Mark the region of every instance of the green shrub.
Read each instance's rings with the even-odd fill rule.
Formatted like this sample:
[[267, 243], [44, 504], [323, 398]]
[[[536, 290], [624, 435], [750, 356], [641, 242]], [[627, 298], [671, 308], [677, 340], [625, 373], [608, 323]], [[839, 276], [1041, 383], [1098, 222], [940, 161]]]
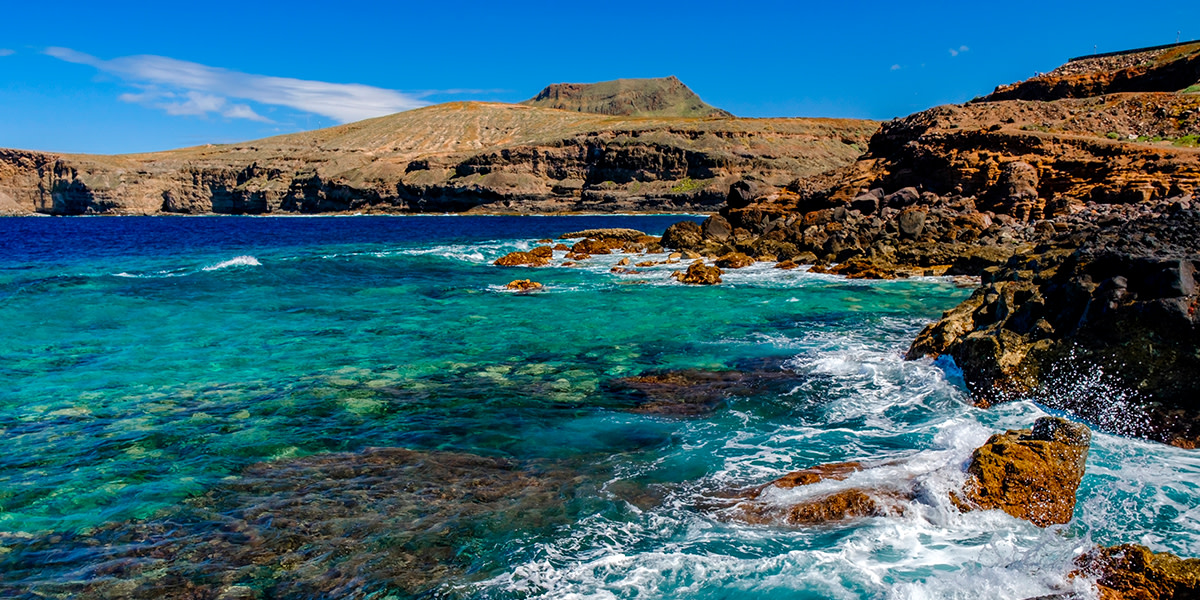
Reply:
[[1104, 136], [1108, 138], [1115, 140], [1120, 139], [1120, 134], [1116, 132], [1109, 132]]
[[1197, 83], [1186, 88], [1180, 91], [1180, 93], [1200, 93], [1200, 83]]
[[685, 177], [670, 189], [672, 193], [686, 193], [695, 191], [701, 189], [706, 185], [705, 182], [693, 180], [691, 177]]
[[1196, 135], [1187, 135], [1176, 139], [1173, 145], [1183, 147], [1200, 147], [1200, 136]]

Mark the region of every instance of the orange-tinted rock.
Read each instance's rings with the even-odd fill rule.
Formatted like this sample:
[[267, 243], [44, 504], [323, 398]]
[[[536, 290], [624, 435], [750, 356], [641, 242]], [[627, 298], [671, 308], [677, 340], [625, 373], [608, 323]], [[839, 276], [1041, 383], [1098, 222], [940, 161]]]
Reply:
[[1027, 520], [1040, 527], [1070, 522], [1076, 500], [1076, 492], [1083, 475], [1092, 433], [1086, 426], [1056, 417], [1038, 418], [1031, 430], [1010, 430], [1005, 433], [993, 435], [986, 444], [975, 451], [967, 469], [968, 478], [961, 496], [952, 493], [952, 499], [961, 510], [982, 509], [1000, 509], [1015, 517]]
[[907, 499], [899, 494], [876, 492], [872, 493], [858, 488], [852, 488], [817, 499], [794, 505], [787, 510], [783, 521], [793, 525], [811, 525], [862, 517], [881, 516], [902, 512], [902, 502]]
[[717, 259], [715, 263], [718, 267], [730, 269], [742, 268], [751, 266], [755, 263], [755, 259], [743, 253], [737, 252], [731, 252]]
[[519, 291], [534, 291], [543, 289], [543, 284], [527, 279], [523, 280], [515, 280], [507, 284], [505, 288]]
[[786, 270], [796, 269], [800, 265], [791, 260], [786, 260], [780, 262], [776, 264], [774, 268]]
[[615, 249], [621, 249], [625, 246], [625, 241], [614, 238], [595, 239], [589, 238], [576, 243], [571, 247], [571, 251], [577, 254], [581, 254], [598, 255], [609, 254]]
[[561, 251], [568, 252], [570, 251], [570, 247], [562, 243], [558, 243], [552, 248], [556, 251]]
[[617, 266], [628, 266], [631, 262], [631, 260], [627, 257], [620, 259], [616, 264], [617, 264]]
[[647, 267], [654, 266], [656, 263], [653, 261], [645, 261], [634, 264], [637, 267]]
[[539, 246], [530, 250], [530, 254], [547, 259], [553, 257], [553, 249], [549, 246]]
[[820, 465], [789, 473], [769, 484], [781, 488], [791, 488], [816, 483], [825, 479], [842, 480], [856, 472], [862, 470], [863, 466], [860, 462], [850, 462], [832, 463]]
[[494, 264], [500, 266], [543, 266], [549, 263], [549, 258], [544, 256], [539, 256], [529, 252], [515, 251], [497, 259]]
[[679, 279], [682, 283], [700, 285], [713, 285], [721, 283], [721, 276], [723, 272], [720, 268], [713, 266], [706, 266], [702, 262], [698, 261], [691, 264], [685, 273], [681, 275]]
[[1098, 547], [1080, 556], [1075, 560], [1081, 572], [1095, 579], [1102, 600], [1174, 600], [1200, 598], [1200, 558], [1182, 559], [1169, 553], [1155, 553], [1140, 545], [1125, 544], [1111, 547]]

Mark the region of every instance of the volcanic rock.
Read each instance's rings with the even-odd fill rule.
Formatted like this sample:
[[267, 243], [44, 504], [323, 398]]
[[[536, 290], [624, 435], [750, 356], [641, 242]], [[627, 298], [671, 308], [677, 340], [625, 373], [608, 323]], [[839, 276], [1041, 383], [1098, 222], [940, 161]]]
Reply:
[[534, 291], [543, 289], [543, 284], [527, 279], [523, 280], [515, 280], [507, 284], [505, 288], [509, 289], [524, 292]]
[[662, 247], [678, 250], [692, 250], [699, 249], [703, 244], [703, 235], [700, 225], [692, 221], [681, 221], [668, 227], [661, 238]]
[[1081, 573], [1097, 580], [1101, 600], [1177, 600], [1200, 598], [1200, 558], [1183, 559], [1168, 553], [1155, 553], [1142, 546], [1133, 544], [1123, 544], [1117, 546], [1096, 548], [1078, 557], [1075, 562]]
[[1031, 430], [1010, 430], [1006, 433], [993, 435], [986, 444], [975, 451], [967, 468], [968, 479], [961, 495], [953, 494], [952, 498], [960, 509], [1000, 509], [1015, 517], [1027, 520], [1040, 527], [1069, 522], [1072, 518], [1077, 488], [1083, 476], [1092, 433], [1085, 426], [1057, 417], [1044, 417], [1036, 420]]
[[717, 267], [704, 265], [702, 261], [696, 261], [689, 266], [686, 272], [679, 276], [679, 280], [683, 283], [687, 284], [706, 285], [713, 285], [720, 284], [723, 271]]
[[549, 265], [549, 257], [545, 255], [539, 255], [532, 252], [519, 251], [515, 251], [497, 259], [493, 264], [500, 266], [529, 266], [534, 267]]
[[751, 266], [755, 263], [755, 259], [745, 254], [737, 252], [733, 252], [720, 257], [715, 262], [716, 266], [726, 269], [736, 269]]

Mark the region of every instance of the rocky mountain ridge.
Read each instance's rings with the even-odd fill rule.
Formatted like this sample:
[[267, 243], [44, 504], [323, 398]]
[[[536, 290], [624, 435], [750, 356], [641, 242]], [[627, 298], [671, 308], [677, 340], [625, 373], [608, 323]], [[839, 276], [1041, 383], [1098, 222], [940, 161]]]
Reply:
[[[196, 147], [157, 153], [111, 156], [46, 153], [20, 150], [0, 150], [0, 214], [255, 214], [353, 212], [462, 212], [515, 213], [665, 211], [715, 211], [731, 183], [748, 175], [779, 184], [853, 162], [877, 127], [876, 122], [838, 119], [742, 119], [731, 117], [635, 116], [588, 113], [500, 103], [459, 102], [438, 105], [330, 128], [234, 144]], [[674, 96], [655, 106], [682, 106]]]

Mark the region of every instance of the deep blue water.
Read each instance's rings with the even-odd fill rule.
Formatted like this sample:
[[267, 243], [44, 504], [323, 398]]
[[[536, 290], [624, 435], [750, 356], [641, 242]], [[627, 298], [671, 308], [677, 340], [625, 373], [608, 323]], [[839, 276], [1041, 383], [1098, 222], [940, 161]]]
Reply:
[[[408, 521], [331, 529], [357, 542], [332, 554], [316, 552], [327, 539], [310, 539], [306, 568], [359, 573], [346, 594], [368, 597], [410, 594], [380, 564], [397, 561], [387, 533], [404, 530], [404, 551], [445, 542], [451, 553], [409, 571], [448, 570], [421, 581], [428, 593], [458, 597], [675, 598], [779, 597], [784, 598], [1024, 598], [1063, 589], [1071, 557], [1090, 542], [1138, 542], [1192, 557], [1200, 542], [1200, 461], [1187, 451], [1100, 434], [1095, 441], [1073, 523], [1044, 531], [999, 513], [959, 513], [946, 499], [971, 451], [996, 430], [1028, 426], [1043, 411], [1033, 403], [1019, 402], [984, 411], [971, 407], [948, 365], [900, 359], [917, 331], [970, 293], [970, 286], [944, 278], [867, 282], [772, 268], [768, 263], [727, 273], [720, 287], [687, 287], [668, 278], [680, 265], [655, 265], [629, 275], [609, 272], [624, 255], [597, 256], [574, 267], [518, 268], [493, 267], [494, 258], [564, 232], [595, 227], [631, 227], [658, 235], [679, 216], [634, 217], [48, 218], [0, 219], [0, 433], [0, 585], [0, 595], [67, 594], [138, 588], [153, 590], [165, 573], [200, 582], [220, 570], [231, 585], [263, 590], [303, 571], [275, 561], [257, 571], [222, 571], [212, 560], [189, 572], [177, 554], [101, 577], [94, 567], [112, 559], [122, 534], [159, 548], [148, 529], [204, 541], [221, 522], [205, 511], [220, 503], [222, 518], [243, 514], [250, 501], [229, 489], [257, 489], [256, 471], [322, 459], [353, 462], [367, 448], [406, 448], [435, 463], [485, 456], [537, 474], [538, 485], [517, 484], [509, 471], [488, 472], [487, 485], [519, 500], [519, 511], [496, 513], [492, 497], [436, 496], [422, 510], [455, 524], [444, 532], [406, 529]], [[720, 503], [725, 492], [769, 481], [791, 470], [841, 460], [877, 461], [845, 485], [915, 482], [922, 495], [901, 514], [813, 528], [739, 524]], [[784, 375], [759, 388], [738, 390], [710, 412], [688, 418], [638, 412], [638, 399], [617, 385], [622, 377], [681, 369]], [[539, 294], [512, 294], [503, 284], [528, 277], [547, 285]], [[346, 500], [333, 488], [339, 506], [374, 514], [373, 499]], [[461, 472], [436, 472], [449, 490], [468, 485]]]

